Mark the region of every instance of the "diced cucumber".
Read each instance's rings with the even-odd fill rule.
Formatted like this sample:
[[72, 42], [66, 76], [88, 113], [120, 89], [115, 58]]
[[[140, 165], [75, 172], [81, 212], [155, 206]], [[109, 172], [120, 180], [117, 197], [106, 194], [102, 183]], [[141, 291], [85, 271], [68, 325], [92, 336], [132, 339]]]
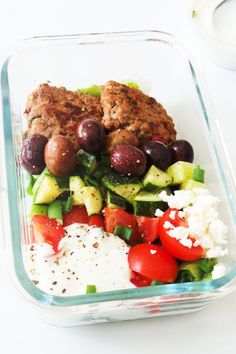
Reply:
[[82, 193], [84, 204], [86, 208], [87, 212], [89, 216], [94, 214], [98, 214], [101, 212], [102, 206], [102, 197], [99, 189], [91, 186], [87, 186], [82, 188]]
[[69, 189], [69, 177], [59, 177], [55, 176], [57, 183], [59, 187], [62, 191], [68, 191]]
[[203, 273], [200, 268], [199, 266], [199, 262], [197, 261], [195, 262], [183, 262], [179, 267], [177, 282], [181, 283], [185, 282], [189, 282], [198, 281], [202, 280], [202, 277]]
[[33, 194], [33, 187], [36, 181], [38, 176], [34, 176], [29, 174], [28, 177], [28, 185], [26, 189], [27, 194], [32, 196]]
[[107, 207], [113, 209], [117, 208], [121, 208], [125, 210], [126, 208], [126, 202], [124, 198], [113, 192], [109, 190], [107, 192]]
[[69, 181], [69, 188], [73, 195], [73, 205], [84, 205], [83, 197], [81, 192], [83, 188], [85, 185], [84, 181], [78, 176], [70, 176]]
[[183, 161], [179, 161], [168, 167], [166, 172], [172, 179], [172, 180], [171, 184], [175, 185], [176, 184], [180, 184], [186, 181], [187, 180], [192, 179], [193, 174], [193, 170], [197, 167], [196, 166], [195, 164]]
[[77, 152], [77, 157], [78, 163], [82, 165], [85, 169], [86, 171], [86, 173], [90, 174], [94, 172], [97, 166], [97, 163], [96, 158], [94, 155], [87, 152], [81, 149]]
[[84, 181], [86, 186], [93, 186], [97, 187], [98, 185], [98, 183], [96, 179], [91, 176], [86, 174], [84, 177]]
[[205, 184], [194, 180], [192, 179], [188, 179], [190, 180], [187, 180], [181, 183], [180, 188], [182, 190], [192, 190], [196, 188], [206, 188]]
[[31, 217], [37, 215], [42, 215], [47, 216], [48, 214], [48, 206], [46, 205], [33, 204], [31, 207], [29, 214]]
[[157, 208], [158, 209], [164, 210], [168, 209], [168, 204], [162, 200], [161, 199], [159, 195], [163, 190], [163, 189], [156, 192], [140, 191], [134, 199], [133, 208], [134, 206], [134, 211], [135, 215], [145, 216], [154, 217]]
[[51, 218], [55, 219], [59, 222], [62, 223], [62, 204], [61, 200], [54, 200], [53, 202], [49, 204], [48, 211], [48, 217]]
[[32, 192], [33, 196], [36, 194], [39, 187], [45, 175], [51, 175], [51, 173], [47, 170], [49, 169], [45, 168], [38, 177], [32, 187]]
[[[61, 191], [54, 176], [47, 174], [45, 174], [41, 180], [40, 178], [40, 183], [35, 190], [33, 196], [33, 203], [36, 204], [49, 204], [57, 198], [61, 193]], [[35, 183], [35, 185], [38, 181], [40, 177], [39, 177]]]
[[171, 177], [166, 173], [159, 169], [153, 165], [152, 165], [146, 174], [143, 180], [143, 183], [145, 190], [152, 191], [156, 190], [158, 188], [162, 188], [168, 186], [172, 181], [172, 177]]
[[140, 182], [137, 178], [132, 178], [120, 175], [112, 171], [107, 175], [102, 178], [102, 182], [107, 188], [126, 199], [131, 205], [134, 199], [134, 198], [140, 190], [142, 188], [142, 184]]

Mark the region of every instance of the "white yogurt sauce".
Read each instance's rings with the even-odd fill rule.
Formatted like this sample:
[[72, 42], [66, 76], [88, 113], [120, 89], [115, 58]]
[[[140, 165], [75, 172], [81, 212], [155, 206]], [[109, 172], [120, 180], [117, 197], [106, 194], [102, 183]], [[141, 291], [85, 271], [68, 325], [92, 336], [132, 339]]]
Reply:
[[31, 280], [35, 284], [42, 290], [53, 295], [66, 296], [85, 294], [87, 285], [95, 285], [98, 292], [132, 288], [135, 286], [130, 282], [130, 272], [127, 257], [129, 246], [120, 238], [111, 234], [104, 232], [102, 228], [97, 228], [82, 224], [73, 224], [66, 228], [67, 234], [61, 241], [59, 245], [60, 252], [54, 255], [51, 246], [45, 243], [27, 246], [26, 253], [25, 266]]

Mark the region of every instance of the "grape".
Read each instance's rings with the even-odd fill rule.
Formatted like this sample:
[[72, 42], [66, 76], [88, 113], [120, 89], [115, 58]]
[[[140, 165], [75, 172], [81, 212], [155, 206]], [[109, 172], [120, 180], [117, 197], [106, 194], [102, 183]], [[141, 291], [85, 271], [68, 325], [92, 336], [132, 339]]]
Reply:
[[37, 175], [41, 173], [45, 166], [44, 156], [44, 152], [45, 144], [46, 146], [48, 140], [45, 136], [38, 134], [34, 134], [26, 139], [23, 145], [21, 153], [21, 163], [22, 165], [29, 173], [33, 175]]
[[155, 141], [151, 141], [143, 144], [142, 149], [146, 154], [147, 156], [147, 161], [149, 166], [154, 165], [158, 168], [162, 170], [166, 170], [169, 166], [171, 163], [171, 154], [167, 147], [162, 143], [160, 142]]
[[93, 153], [97, 152], [103, 150], [101, 149], [105, 146], [106, 138], [105, 131], [102, 125], [100, 124], [96, 121], [92, 119], [86, 119], [78, 124], [76, 128], [76, 136], [81, 148], [88, 152]]
[[194, 158], [194, 151], [192, 146], [188, 141], [184, 140], [176, 140], [169, 145], [169, 150], [172, 156], [172, 160], [171, 162], [172, 164], [178, 161], [184, 161], [192, 163]]
[[143, 152], [139, 149], [133, 146], [129, 145], [119, 145], [112, 150], [110, 157], [111, 164], [114, 169], [121, 173], [126, 174], [132, 176], [139, 176], [144, 174], [146, 169], [146, 158]]

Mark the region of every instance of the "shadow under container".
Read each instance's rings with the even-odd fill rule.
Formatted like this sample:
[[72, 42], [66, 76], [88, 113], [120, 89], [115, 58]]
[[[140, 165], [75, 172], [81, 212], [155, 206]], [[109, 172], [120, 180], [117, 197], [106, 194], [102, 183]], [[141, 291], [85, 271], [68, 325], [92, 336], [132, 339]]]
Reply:
[[[3, 111], [5, 163], [1, 176], [2, 215], [5, 240], [7, 262], [16, 286], [31, 305], [38, 310], [39, 316], [52, 324], [65, 326], [82, 325], [102, 322], [117, 321], [187, 313], [203, 309], [210, 301], [228, 293], [235, 288], [236, 266], [235, 197], [235, 185], [231, 168], [223, 144], [216, 118], [210, 111], [206, 96], [203, 90], [201, 81], [188, 52], [172, 35], [156, 31], [41, 37], [24, 40], [3, 65], [1, 79], [3, 103]], [[195, 162], [200, 164], [206, 171], [206, 183], [212, 193], [221, 199], [220, 208], [222, 220], [229, 226], [229, 255], [223, 260], [231, 267], [226, 275], [216, 280], [188, 283], [163, 285], [67, 297], [53, 296], [42, 291], [31, 282], [25, 270], [22, 252], [24, 241], [29, 233], [29, 222], [27, 216], [28, 201], [25, 190], [25, 174], [20, 167], [19, 159], [22, 143], [22, 133], [27, 128], [23, 114], [26, 98], [40, 83], [48, 82], [52, 85], [63, 86], [70, 90], [95, 84], [102, 84], [109, 80], [125, 80], [134, 81], [150, 87], [150, 94], [163, 104], [169, 115], [173, 117], [179, 139], [184, 138], [192, 143], [195, 153]]]

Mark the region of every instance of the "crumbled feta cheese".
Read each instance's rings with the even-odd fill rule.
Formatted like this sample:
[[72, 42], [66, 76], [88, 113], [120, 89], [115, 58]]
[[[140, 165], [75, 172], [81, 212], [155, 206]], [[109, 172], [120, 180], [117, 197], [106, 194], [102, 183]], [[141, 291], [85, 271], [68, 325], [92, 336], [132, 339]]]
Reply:
[[164, 213], [161, 209], [157, 208], [159, 209], [156, 209], [155, 216], [158, 217], [162, 217]]
[[[226, 236], [228, 229], [221, 219], [220, 220], [217, 208], [219, 202], [219, 198], [212, 195], [209, 190], [196, 188], [190, 191], [180, 190], [175, 191], [173, 195], [169, 195], [164, 191], [160, 194], [160, 198], [164, 201], [167, 202], [170, 208], [183, 209], [179, 211], [179, 216], [184, 217], [188, 224], [188, 228], [174, 228], [168, 220], [164, 224], [164, 228], [169, 229], [171, 225], [172, 229], [167, 231], [169, 235], [179, 240], [184, 245], [189, 248], [193, 246], [189, 240], [188, 236], [192, 236], [195, 240], [193, 244], [194, 247], [201, 246], [206, 252], [205, 258], [214, 258], [221, 257], [227, 254], [228, 250], [224, 246], [227, 242]], [[174, 217], [174, 213], [171, 218], [171, 211], [170, 215], [170, 219]]]
[[160, 193], [160, 198], [164, 201], [168, 203], [169, 207], [172, 208], [181, 209], [187, 206], [191, 203], [193, 195], [193, 192], [191, 191], [176, 190], [174, 193], [174, 195], [168, 195], [165, 190]]
[[172, 210], [169, 215], [170, 219], [175, 220], [176, 216], [176, 211], [174, 210]]
[[228, 267], [226, 265], [222, 263], [219, 263], [215, 265], [211, 274], [212, 275], [212, 279], [216, 279], [221, 277], [223, 276], [227, 273], [228, 269]]
[[179, 243], [186, 247], [191, 248], [192, 248], [192, 244], [193, 246], [192, 241], [190, 238], [183, 238], [182, 240], [181, 238], [179, 242], [181, 242]]
[[176, 227], [173, 229], [168, 231], [168, 234], [172, 237], [176, 238], [181, 244], [189, 248], [193, 247], [192, 246], [192, 241], [189, 237], [189, 231], [186, 227], [178, 226], [180, 227]]
[[173, 229], [174, 227], [169, 221], [165, 221], [163, 225], [164, 228], [167, 229]]
[[189, 232], [188, 228], [180, 226], [178, 227], [176, 227], [168, 231], [168, 233], [170, 236], [175, 238], [179, 240], [185, 238], [187, 238], [189, 236]]
[[228, 254], [228, 250], [227, 249], [223, 249], [219, 246], [215, 246], [217, 247], [212, 248], [208, 250], [207, 250], [206, 254], [206, 258], [215, 258], [222, 257]]

